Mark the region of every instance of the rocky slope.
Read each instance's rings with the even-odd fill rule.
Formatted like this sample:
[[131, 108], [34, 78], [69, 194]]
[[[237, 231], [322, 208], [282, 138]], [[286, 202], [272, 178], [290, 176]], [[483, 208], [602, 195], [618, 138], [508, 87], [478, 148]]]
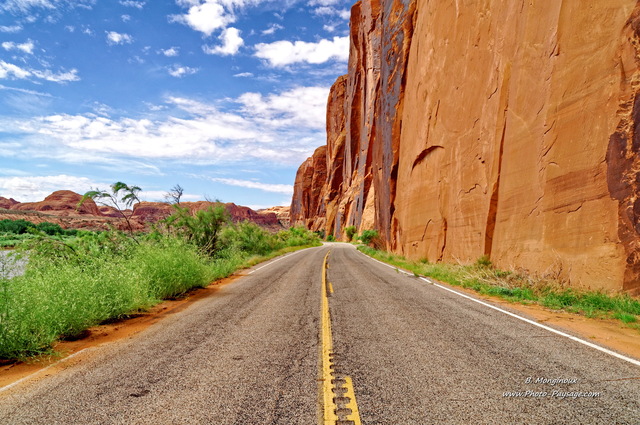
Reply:
[[[112, 226], [123, 229], [128, 228], [121, 215], [115, 208], [108, 206], [97, 206], [93, 200], [89, 199], [84, 202], [81, 208], [77, 209], [78, 202], [82, 199], [81, 195], [71, 191], [63, 190], [52, 193], [40, 202], [23, 203], [10, 199], [0, 197], [0, 219], [24, 219], [36, 223], [46, 221], [58, 224], [65, 228], [75, 228], [106, 229]], [[130, 219], [131, 223], [135, 230], [143, 230], [149, 225], [167, 217], [172, 213], [173, 207], [167, 203], [149, 202], [141, 202], [133, 206], [133, 210], [123, 211]], [[274, 212], [258, 213], [252, 209], [231, 203], [224, 204], [233, 222], [251, 221], [263, 227], [273, 230], [280, 230], [284, 228], [280, 223], [277, 216]], [[192, 211], [202, 210], [214, 205], [214, 203], [201, 201], [202, 202], [184, 202], [180, 204]]]
[[640, 52], [640, 7], [635, 0], [595, 0], [586, 4], [565, 1], [516, 3], [493, 0], [478, 2], [395, 0], [361, 0], [352, 7], [349, 73], [336, 81], [328, 98], [326, 166], [320, 165], [322, 151], [318, 151], [299, 169], [291, 211], [292, 222], [342, 237], [345, 225], [378, 229], [384, 247], [412, 258], [469, 263], [486, 254], [500, 268], [554, 275], [577, 287], [640, 293], [640, 202], [638, 198], [640, 135], [635, 126], [640, 120]]

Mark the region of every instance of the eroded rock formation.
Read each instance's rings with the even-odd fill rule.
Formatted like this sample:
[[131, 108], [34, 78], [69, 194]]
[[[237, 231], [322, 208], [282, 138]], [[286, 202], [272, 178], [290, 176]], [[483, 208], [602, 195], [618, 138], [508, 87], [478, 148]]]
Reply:
[[[77, 206], [83, 195], [67, 190], [61, 190], [53, 193], [40, 202], [21, 203], [15, 200], [0, 197], [0, 207], [10, 211], [4, 212], [0, 211], [0, 219], [24, 219], [36, 223], [46, 221], [59, 224], [64, 228], [84, 228], [105, 230], [111, 227], [128, 230], [128, 226], [119, 211], [110, 206], [99, 206], [91, 199], [87, 199], [78, 210]], [[134, 205], [133, 210], [124, 210], [123, 213], [128, 217], [133, 228], [137, 231], [143, 231], [149, 225], [167, 217], [174, 211], [172, 206], [166, 203], [150, 202], [142, 202]], [[274, 212], [268, 212], [258, 213], [250, 208], [226, 202], [225, 206], [233, 222], [250, 221], [268, 229], [276, 231], [284, 228]], [[218, 204], [204, 201], [197, 202], [184, 202], [180, 204], [192, 211], [202, 210]]]
[[82, 199], [82, 195], [66, 190], [61, 190], [54, 192], [43, 200], [39, 202], [23, 203], [15, 203], [9, 208], [14, 210], [47, 212], [56, 215], [83, 215], [102, 216], [96, 204], [92, 199], [87, 199], [79, 209], [78, 204]]
[[283, 228], [287, 229], [291, 226], [290, 213], [290, 206], [278, 206], [269, 208], [255, 211], [260, 214], [266, 214], [268, 215], [272, 213], [275, 214], [279, 223]]
[[[595, 0], [587, 4], [565, 1], [516, 3], [493, 0], [478, 2], [395, 0], [363, 0], [352, 6], [349, 72], [335, 83], [329, 97], [327, 122], [326, 177], [317, 202], [310, 198], [319, 189], [308, 166], [296, 186], [291, 220], [344, 238], [345, 225], [377, 229], [386, 248], [412, 258], [469, 263], [486, 254], [501, 269], [521, 269], [538, 274], [552, 274], [577, 287], [640, 293], [640, 201], [638, 195], [640, 160], [640, 132], [635, 132], [640, 119], [640, 8], [635, 0]], [[296, 198], [315, 208], [294, 208]]]

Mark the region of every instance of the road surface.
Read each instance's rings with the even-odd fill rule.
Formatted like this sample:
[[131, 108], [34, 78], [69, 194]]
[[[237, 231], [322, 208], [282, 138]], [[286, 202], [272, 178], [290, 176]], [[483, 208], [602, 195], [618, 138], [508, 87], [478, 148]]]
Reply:
[[[640, 367], [477, 303], [412, 276], [407, 276], [372, 260], [345, 244], [329, 244], [291, 254], [255, 267], [250, 274], [129, 339], [96, 348], [79, 363], [44, 378], [32, 380], [0, 392], [0, 424], [322, 424], [329, 387], [336, 398], [339, 423], [390, 424], [640, 424]], [[326, 380], [327, 349], [333, 378], [341, 379]], [[329, 266], [323, 283], [324, 258]]]

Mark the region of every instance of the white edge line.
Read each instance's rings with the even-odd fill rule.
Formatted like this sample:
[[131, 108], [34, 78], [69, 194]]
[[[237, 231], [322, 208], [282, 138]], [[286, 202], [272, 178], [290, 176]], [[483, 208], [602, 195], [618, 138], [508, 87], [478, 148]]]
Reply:
[[314, 248], [318, 248], [316, 247], [310, 247], [291, 253], [290, 253], [274, 260], [268, 263], [249, 272], [246, 274], [252, 274], [257, 271], [261, 269], [269, 266], [276, 262], [289, 257], [297, 254], [306, 250]]
[[[420, 277], [420, 279], [440, 288], [480, 304], [500, 312], [548, 331], [564, 337], [592, 348], [640, 367], [640, 361], [634, 359], [623, 355], [590, 342], [547, 326], [505, 310], [480, 300], [437, 283], [428, 278]], [[359, 251], [358, 251], [368, 258], [379, 263], [391, 268], [394, 268], [406, 274], [408, 273], [395, 267], [373, 258]]]
[[22, 383], [35, 377], [36, 376], [45, 372], [49, 369], [54, 367], [64, 362], [69, 360], [78, 355], [88, 350], [88, 348], [85, 348], [48, 366], [16, 381], [1, 388], [0, 389], [0, 393], [8, 390]]

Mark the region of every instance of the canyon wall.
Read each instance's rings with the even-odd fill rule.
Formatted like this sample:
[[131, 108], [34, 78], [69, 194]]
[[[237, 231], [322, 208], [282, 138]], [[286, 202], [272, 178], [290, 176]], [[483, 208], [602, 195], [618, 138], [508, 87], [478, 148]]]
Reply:
[[[291, 212], [291, 221], [344, 239], [344, 226], [378, 230], [385, 248], [415, 259], [469, 263], [486, 254], [497, 267], [559, 277], [575, 287], [640, 293], [640, 200], [637, 195], [640, 182], [640, 131], [635, 131], [640, 118], [640, 52], [640, 7], [636, 0], [553, 1], [511, 2], [488, 0], [482, 2], [394, 0], [363, 0], [352, 6], [349, 72], [332, 86], [328, 105], [325, 162], [316, 178], [315, 167], [300, 167]], [[294, 208], [297, 199], [306, 199], [307, 208]], [[321, 152], [310, 161], [321, 162]]]

